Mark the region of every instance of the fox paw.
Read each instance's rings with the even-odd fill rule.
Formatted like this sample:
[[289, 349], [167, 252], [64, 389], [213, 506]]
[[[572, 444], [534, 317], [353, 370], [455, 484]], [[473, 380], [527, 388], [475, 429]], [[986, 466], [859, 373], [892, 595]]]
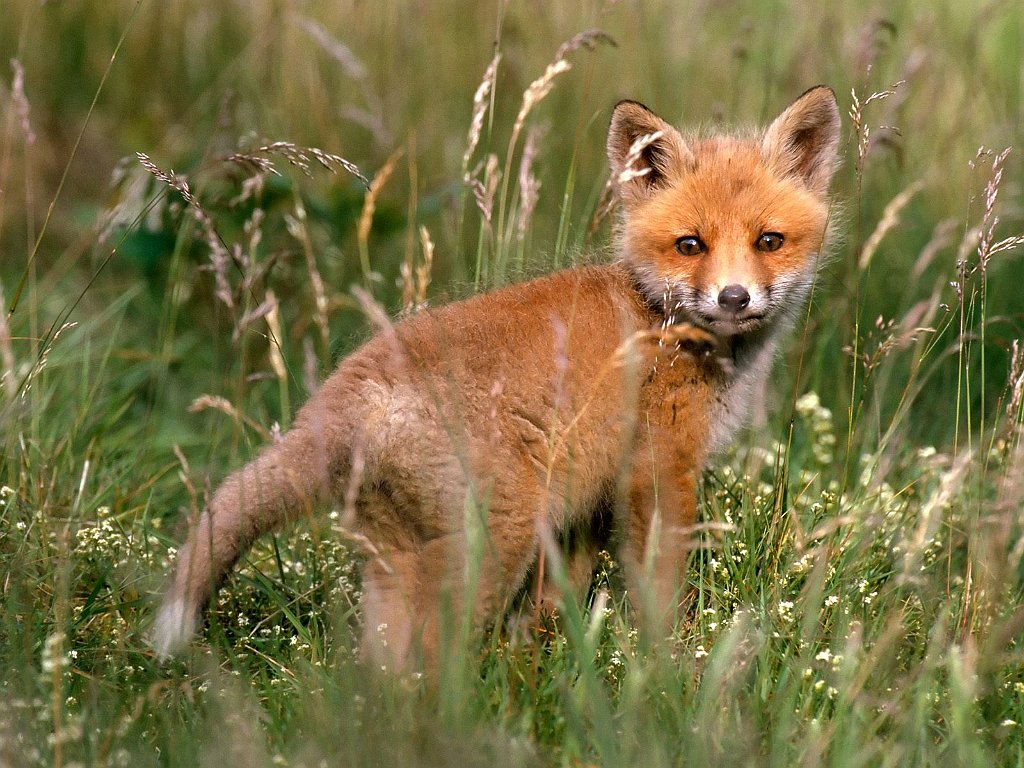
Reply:
[[706, 358], [718, 349], [719, 344], [718, 338], [709, 332], [688, 323], [678, 323], [663, 329], [661, 336], [663, 342], [674, 345], [681, 351], [698, 358]]

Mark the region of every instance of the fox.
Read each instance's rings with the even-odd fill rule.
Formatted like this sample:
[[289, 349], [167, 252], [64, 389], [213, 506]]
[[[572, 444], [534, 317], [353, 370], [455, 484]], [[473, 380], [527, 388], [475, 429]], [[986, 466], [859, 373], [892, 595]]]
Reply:
[[559, 600], [559, 589], [584, 597], [610, 529], [618, 547], [627, 593], [645, 631], [668, 634], [685, 609], [685, 576], [694, 539], [700, 474], [748, 422], [753, 401], [767, 384], [781, 343], [808, 300], [829, 231], [831, 181], [838, 164], [840, 118], [835, 93], [824, 84], [807, 90], [762, 130], [683, 133], [635, 100], [614, 107], [607, 136], [610, 183], [619, 210], [612, 234], [614, 257], [607, 262], [575, 267], [381, 324], [377, 334], [346, 358], [297, 413], [292, 427], [222, 482], [186, 536], [151, 630], [151, 643], [160, 659], [183, 651], [199, 627], [204, 609], [239, 559], [258, 538], [331, 502], [344, 505], [351, 532], [363, 545], [360, 652], [371, 661], [400, 668], [434, 664], [451, 632], [452, 607], [479, 628], [501, 616], [551, 552], [548, 573], [561, 572], [559, 583], [542, 591]]

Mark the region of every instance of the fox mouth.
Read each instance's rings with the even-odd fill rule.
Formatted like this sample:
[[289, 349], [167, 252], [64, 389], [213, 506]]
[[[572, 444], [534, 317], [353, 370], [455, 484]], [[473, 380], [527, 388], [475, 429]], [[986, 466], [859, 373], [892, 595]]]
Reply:
[[743, 335], [756, 331], [766, 322], [767, 314], [763, 313], [715, 317], [701, 313], [693, 313], [687, 318], [678, 318], [683, 322], [688, 320], [699, 327], [717, 336], [734, 336]]
[[661, 307], [666, 323], [671, 324], [689, 323], [701, 329], [720, 337], [740, 336], [757, 331], [770, 322], [774, 312], [771, 303], [762, 299], [735, 310], [722, 306], [709, 295], [701, 291], [675, 286], [675, 290], [666, 291], [666, 295]]
[[757, 332], [770, 322], [775, 313], [770, 303], [761, 301], [734, 311], [722, 307], [708, 295], [694, 290], [680, 290], [667, 292], [662, 308], [666, 324], [689, 323], [720, 338], [742, 336]]

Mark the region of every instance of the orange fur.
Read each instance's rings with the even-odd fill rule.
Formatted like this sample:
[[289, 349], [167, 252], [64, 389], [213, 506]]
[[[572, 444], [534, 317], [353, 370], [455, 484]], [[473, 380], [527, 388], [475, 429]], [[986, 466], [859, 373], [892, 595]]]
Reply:
[[[608, 140], [609, 160], [623, 206], [616, 264], [565, 271], [417, 315], [382, 333], [347, 358], [297, 415], [293, 429], [223, 483], [179, 554], [178, 568], [155, 626], [154, 643], [163, 656], [186, 643], [209, 596], [256, 537], [320, 503], [357, 489], [355, 526], [374, 548], [364, 567], [364, 650], [377, 660], [405, 664], [419, 646], [430, 664], [445, 636], [442, 606], [470, 600], [478, 623], [494, 617], [523, 586], [547, 534], [579, 539], [568, 559], [569, 579], [578, 590], [586, 586], [597, 548], [587, 533], [601, 514], [613, 509], [628, 580], [646, 626], [662, 630], [677, 614], [701, 468], [741, 425], [753, 394], [767, 377], [779, 336], [805, 299], [825, 232], [828, 182], [837, 159], [838, 113], [833, 92], [819, 86], [796, 101], [764, 133], [751, 138], [687, 139], [639, 104], [624, 101], [615, 110]], [[687, 256], [678, 244], [685, 237], [699, 240], [701, 252]], [[764, 233], [779, 233], [781, 245], [768, 253], [762, 248]], [[464, 577], [474, 566], [480, 570], [467, 593]]]

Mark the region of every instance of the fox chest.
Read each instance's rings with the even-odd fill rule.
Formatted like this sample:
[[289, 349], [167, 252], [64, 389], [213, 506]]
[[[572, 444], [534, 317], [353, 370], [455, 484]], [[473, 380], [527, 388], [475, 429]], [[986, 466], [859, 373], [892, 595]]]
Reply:
[[747, 417], [748, 401], [742, 381], [729, 375], [713, 360], [702, 361], [680, 354], [657, 360], [648, 373], [640, 388], [638, 401], [639, 411], [639, 429], [655, 430], [694, 454], [706, 457], [713, 455], [729, 444]]

